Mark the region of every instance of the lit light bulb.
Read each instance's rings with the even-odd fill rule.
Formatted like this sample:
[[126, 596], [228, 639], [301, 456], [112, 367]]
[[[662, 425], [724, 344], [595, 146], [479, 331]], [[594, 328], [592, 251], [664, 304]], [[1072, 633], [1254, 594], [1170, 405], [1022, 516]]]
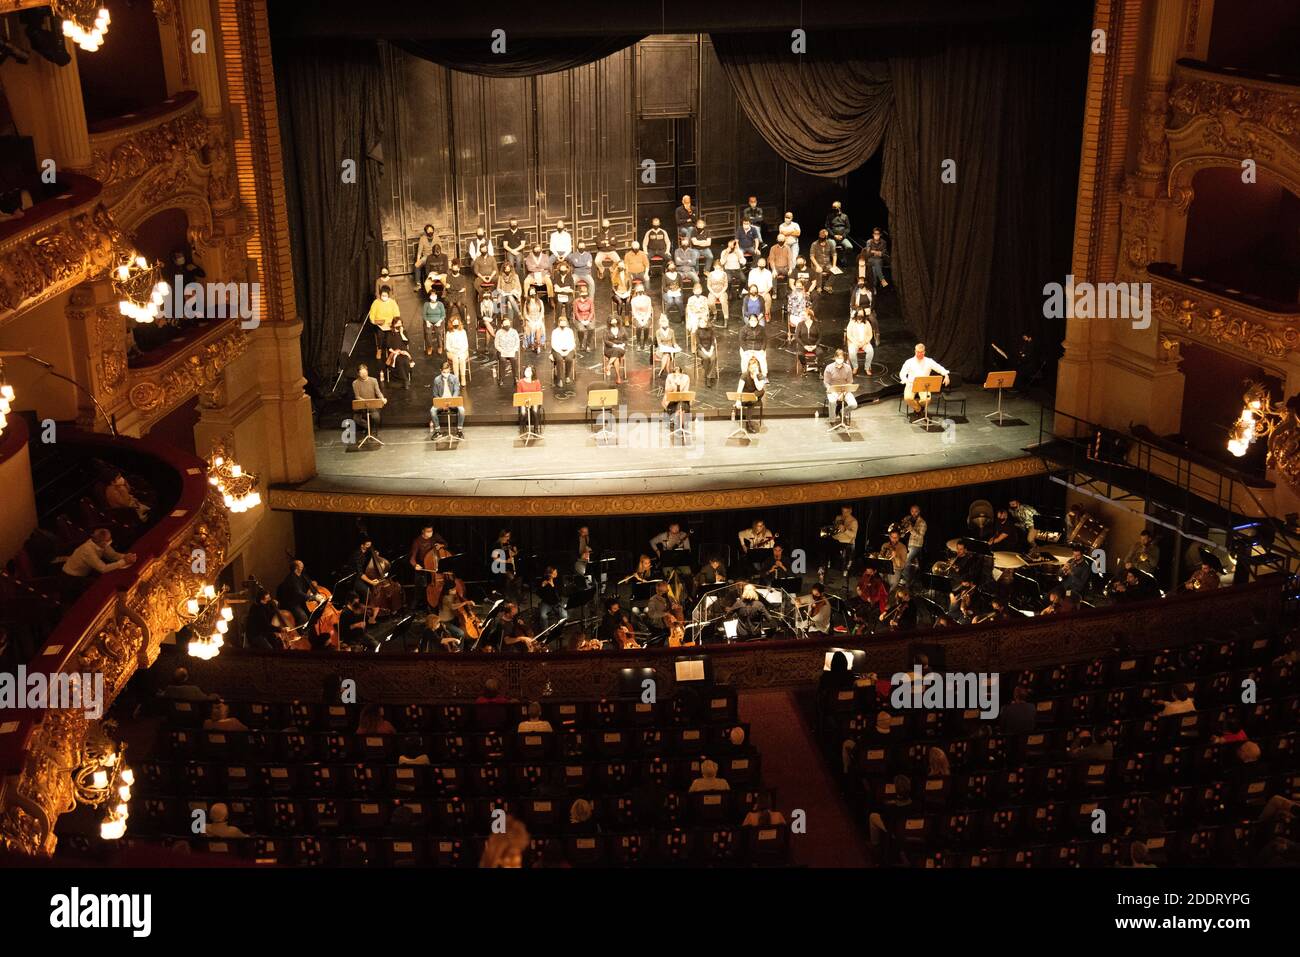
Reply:
[[106, 771], [102, 770], [98, 770], [93, 773], [92, 780], [92, 785], [97, 789], [105, 789], [108, 785], [108, 776]]

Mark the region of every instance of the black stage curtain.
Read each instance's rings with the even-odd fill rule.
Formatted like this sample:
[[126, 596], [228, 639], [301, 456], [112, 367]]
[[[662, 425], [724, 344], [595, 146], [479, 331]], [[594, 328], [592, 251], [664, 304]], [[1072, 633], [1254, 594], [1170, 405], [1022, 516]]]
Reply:
[[[303, 323], [303, 353], [306, 376], [318, 383], [333, 379], [345, 324], [364, 317], [358, 290], [369, 290], [382, 260], [379, 187], [382, 173], [381, 137], [383, 125], [382, 77], [377, 44], [318, 43], [276, 46], [275, 73], [281, 130], [287, 207], [292, 243], [297, 308]], [[344, 160], [355, 160], [355, 183], [343, 182]]]
[[[1052, 157], [1039, 152], [1037, 123], [1059, 89], [1041, 85], [1058, 50], [1006, 36], [951, 31], [929, 40], [858, 34], [809, 35], [807, 56], [792, 57], [787, 41], [718, 34], [711, 38], [720, 61], [750, 121], [784, 160], [811, 174], [832, 178], [846, 175], [883, 148], [881, 198], [890, 210], [892, 271], [906, 323], [926, 343], [930, 354], [967, 377], [984, 369], [984, 346], [989, 337], [1024, 328], [1034, 320], [1021, 299], [1009, 300], [1037, 282], [1037, 313], [1041, 324], [1041, 277], [1056, 274], [1045, 262], [1052, 218], [1043, 204], [1057, 165], [1073, 168], [1074, 155]], [[1017, 311], [990, 321], [995, 286], [1000, 310]], [[954, 160], [955, 183], [942, 180], [946, 160]], [[1038, 243], [1003, 257], [998, 250], [1025, 243]], [[1007, 209], [1012, 214], [1007, 228], [998, 224]], [[1015, 167], [1015, 175], [1002, 172], [1007, 163]]]
[[614, 36], [555, 39], [538, 39], [507, 37], [506, 53], [492, 53], [490, 39], [410, 39], [394, 41], [394, 45], [416, 56], [462, 72], [491, 77], [523, 77], [556, 72], [595, 62], [638, 42], [642, 36]]

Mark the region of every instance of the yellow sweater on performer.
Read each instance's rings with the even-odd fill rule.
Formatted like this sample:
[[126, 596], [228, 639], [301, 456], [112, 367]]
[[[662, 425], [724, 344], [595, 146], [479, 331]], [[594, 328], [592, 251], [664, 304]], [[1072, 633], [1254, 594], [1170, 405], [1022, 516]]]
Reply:
[[389, 329], [394, 319], [400, 317], [400, 312], [397, 302], [391, 299], [387, 300], [375, 299], [369, 311], [369, 321], [384, 331]]

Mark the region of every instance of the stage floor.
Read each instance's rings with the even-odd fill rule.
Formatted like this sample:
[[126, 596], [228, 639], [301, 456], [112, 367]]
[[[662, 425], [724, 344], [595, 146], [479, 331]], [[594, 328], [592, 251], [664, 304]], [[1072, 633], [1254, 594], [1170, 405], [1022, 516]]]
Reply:
[[617, 433], [619, 445], [598, 446], [591, 427], [581, 423], [549, 424], [542, 439], [525, 444], [513, 426], [467, 426], [467, 440], [455, 449], [428, 439], [426, 428], [386, 428], [380, 433], [386, 445], [359, 450], [343, 444], [336, 430], [317, 432], [317, 476], [294, 490], [326, 494], [342, 492], [393, 495], [548, 497], [696, 492], [817, 482], [832, 482], [999, 462], [1025, 457], [1025, 448], [1039, 441], [1041, 416], [1050, 428], [1050, 414], [1032, 399], [1004, 396], [1003, 409], [1015, 418], [998, 427], [983, 417], [997, 406], [993, 395], [967, 389], [967, 416], [934, 421], [929, 432], [899, 412], [897, 397], [861, 407], [854, 413], [852, 434], [828, 433], [826, 417], [768, 418], [758, 434], [729, 439], [736, 424], [726, 418], [696, 420], [694, 446], [671, 445], [659, 424], [622, 423]]

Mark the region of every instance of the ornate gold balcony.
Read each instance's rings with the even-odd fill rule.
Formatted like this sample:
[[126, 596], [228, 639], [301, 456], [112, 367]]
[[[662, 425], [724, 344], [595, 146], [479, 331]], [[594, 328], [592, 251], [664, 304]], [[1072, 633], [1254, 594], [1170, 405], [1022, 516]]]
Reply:
[[1152, 307], [1162, 332], [1175, 338], [1191, 340], [1263, 365], [1275, 367], [1300, 347], [1300, 305], [1276, 302], [1182, 274], [1168, 263], [1151, 263], [1147, 270], [1152, 286]]

